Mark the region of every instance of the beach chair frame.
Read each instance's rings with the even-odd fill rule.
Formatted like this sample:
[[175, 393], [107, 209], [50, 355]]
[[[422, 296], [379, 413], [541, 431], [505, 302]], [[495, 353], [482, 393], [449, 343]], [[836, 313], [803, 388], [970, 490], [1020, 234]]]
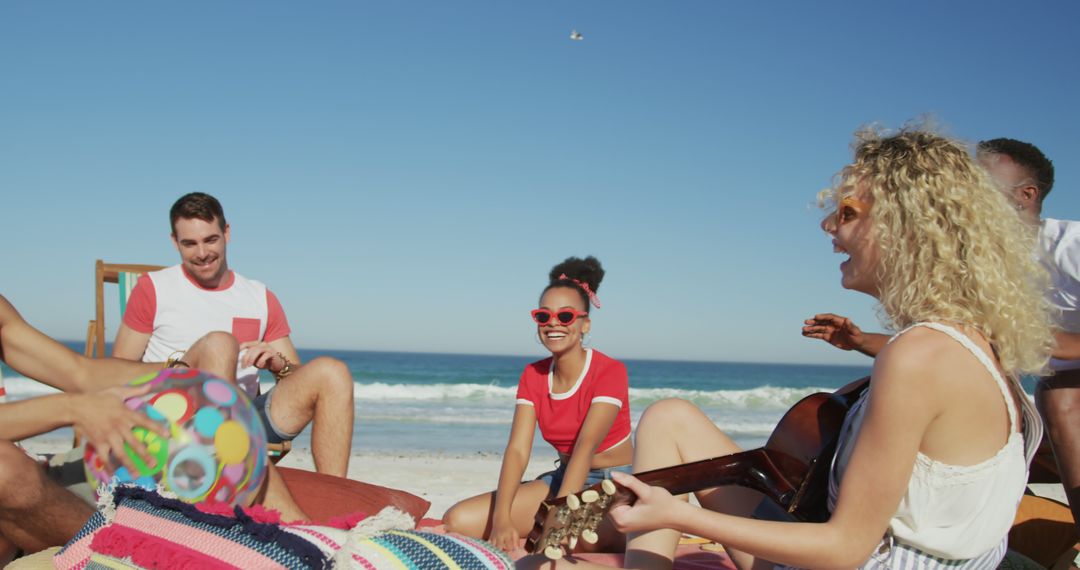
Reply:
[[89, 321], [84, 356], [95, 358], [105, 358], [105, 312], [104, 287], [107, 282], [117, 284], [120, 289], [120, 315], [122, 319], [127, 300], [139, 276], [144, 273], [159, 270], [165, 267], [160, 265], [106, 263], [99, 258], [95, 264], [95, 318]]

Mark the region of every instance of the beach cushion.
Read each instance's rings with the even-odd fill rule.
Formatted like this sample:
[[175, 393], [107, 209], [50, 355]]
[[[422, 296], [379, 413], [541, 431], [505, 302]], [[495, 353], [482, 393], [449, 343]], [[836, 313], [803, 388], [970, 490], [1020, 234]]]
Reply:
[[379, 513], [386, 507], [394, 507], [411, 515], [414, 521], [420, 521], [430, 507], [430, 502], [420, 497], [404, 491], [308, 471], [284, 467], [277, 468], [296, 503], [311, 517], [311, 522], [326, 523], [335, 518], [358, 512], [373, 514]]
[[98, 510], [75, 536], [54, 558], [57, 568], [75, 569], [121, 563], [121, 567], [150, 568], [320, 568], [329, 566], [330, 557], [310, 541], [287, 531], [288, 527], [277, 523], [277, 513], [259, 508], [246, 509], [220, 504], [190, 504], [135, 486], [118, 486], [100, 497]]
[[[692, 543], [681, 544], [676, 548], [674, 564], [672, 570], [737, 570], [734, 564], [723, 550], [706, 542], [696, 541]], [[575, 559], [588, 561], [614, 568], [622, 568], [624, 560], [623, 553], [579, 553], [574, 555]], [[445, 526], [439, 521], [432, 519], [425, 519], [418, 525], [421, 529], [436, 534], [446, 534]], [[513, 560], [517, 560], [529, 554], [524, 549], [525, 539], [521, 539], [520, 548], [509, 554]]]
[[1032, 495], [1023, 496], [1010, 531], [1008, 543], [1010, 548], [1034, 560], [1045, 567], [1051, 567], [1058, 558], [1080, 539], [1073, 521], [1072, 514], [1068, 506], [1053, 500]]
[[204, 503], [193, 505], [134, 486], [119, 486], [101, 497], [100, 507], [87, 524], [54, 558], [56, 567], [72, 569], [95, 568], [171, 569], [268, 568], [413, 568], [423, 570], [430, 568], [462, 568], [509, 570], [513, 564], [505, 555], [482, 541], [411, 530], [415, 523], [411, 516], [394, 508], [388, 508], [374, 517], [337, 519], [338, 526], [280, 523], [277, 513], [256, 507], [246, 508]]

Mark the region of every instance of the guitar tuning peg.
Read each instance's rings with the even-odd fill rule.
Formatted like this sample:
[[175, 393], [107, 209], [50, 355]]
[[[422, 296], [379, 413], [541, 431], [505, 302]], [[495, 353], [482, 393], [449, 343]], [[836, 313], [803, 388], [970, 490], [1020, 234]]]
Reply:
[[563, 552], [561, 548], [554, 546], [549, 546], [544, 549], [544, 554], [546, 558], [553, 561], [561, 559], [563, 556]]
[[605, 494], [610, 496], [615, 494], [616, 490], [616, 487], [613, 481], [606, 479], [601, 482], [601, 488]]
[[587, 529], [583, 531], [581, 536], [584, 541], [590, 544], [596, 544], [598, 540], [598, 535], [595, 531]]
[[583, 492], [581, 499], [584, 503], [589, 504], [593, 503], [599, 499], [599, 493], [592, 489], [590, 489]]
[[581, 501], [575, 494], [571, 494], [566, 497], [566, 504], [569, 509], [575, 512], [581, 505]]
[[569, 550], [573, 550], [577, 546], [578, 540], [577, 536], [571, 536], [569, 540]]

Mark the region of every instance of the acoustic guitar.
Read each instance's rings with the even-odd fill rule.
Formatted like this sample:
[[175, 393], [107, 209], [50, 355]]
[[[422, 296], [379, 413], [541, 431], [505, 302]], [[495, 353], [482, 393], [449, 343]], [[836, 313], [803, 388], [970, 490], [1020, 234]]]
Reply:
[[[814, 393], [801, 400], [785, 413], [765, 445], [761, 448], [635, 474], [643, 483], [664, 488], [676, 495], [722, 486], [735, 485], [758, 490], [785, 512], [790, 520], [821, 523], [829, 518], [827, 485], [830, 467], [845, 416], [869, 384], [869, 376], [849, 384], [833, 393]], [[600, 522], [612, 506], [632, 503], [636, 498], [630, 490], [609, 479], [578, 493], [544, 501], [535, 516], [533, 529], [526, 542], [526, 550], [535, 553], [543, 552], [549, 559], [558, 559], [575, 548], [579, 538], [595, 544]], [[548, 524], [549, 514], [553, 512], [552, 521]]]

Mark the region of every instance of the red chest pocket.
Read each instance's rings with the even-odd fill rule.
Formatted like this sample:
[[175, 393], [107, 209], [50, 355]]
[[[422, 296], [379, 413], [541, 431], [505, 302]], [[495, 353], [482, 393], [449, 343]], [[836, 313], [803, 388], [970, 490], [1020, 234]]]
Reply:
[[253, 318], [246, 318], [234, 317], [232, 323], [232, 333], [239, 343], [258, 341], [260, 328], [261, 323], [259, 319]]

